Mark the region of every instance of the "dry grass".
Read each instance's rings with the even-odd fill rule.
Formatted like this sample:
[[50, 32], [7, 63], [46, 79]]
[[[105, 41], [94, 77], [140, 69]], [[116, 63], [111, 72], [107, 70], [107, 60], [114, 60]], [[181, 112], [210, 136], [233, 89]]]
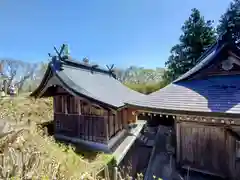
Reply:
[[0, 98], [1, 119], [2, 118], [12, 123], [28, 123], [30, 122], [35, 123], [39, 123], [48, 121], [53, 119], [53, 114], [52, 105], [53, 103], [51, 98], [37, 99], [36, 101], [35, 99], [22, 96], [18, 96], [20, 97], [16, 97], [10, 98], [12, 97]]
[[24, 97], [18, 97], [16, 98], [5, 98], [0, 100], [1, 118], [10, 123], [14, 127], [15, 131], [0, 139], [0, 179], [8, 179], [13, 177], [17, 177], [21, 179], [41, 179], [45, 178], [50, 179], [79, 179], [83, 173], [93, 174], [106, 165], [112, 158], [113, 156], [99, 153], [91, 153], [83, 151], [78, 155], [72, 147], [61, 144], [57, 142], [51, 137], [43, 135], [43, 131], [36, 127], [38, 123], [46, 122], [52, 119], [52, 99], [41, 99], [37, 100]]

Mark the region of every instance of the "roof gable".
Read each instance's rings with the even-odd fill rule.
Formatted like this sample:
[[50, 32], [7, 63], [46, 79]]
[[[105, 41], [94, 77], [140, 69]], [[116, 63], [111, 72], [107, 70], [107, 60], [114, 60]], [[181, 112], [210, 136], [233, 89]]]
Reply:
[[224, 51], [220, 53], [219, 53], [215, 60], [210, 63], [204, 68], [190, 78], [187, 79], [197, 79], [208, 78], [212, 76], [232, 75], [236, 75], [240, 74], [240, 60], [238, 56], [231, 51]]
[[[227, 32], [218, 38], [218, 39], [215, 44], [213, 44], [208, 50], [207, 49], [199, 59], [199, 63], [191, 69], [174, 81], [173, 83], [179, 82], [180, 81], [192, 79], [194, 77], [201, 77], [197, 75], [203, 72], [201, 71], [203, 71], [213, 65], [219, 64], [219, 61], [223, 61], [228, 58], [229, 55], [230, 57], [229, 51], [234, 52], [232, 53], [236, 55], [234, 56], [240, 56], [239, 50], [234, 40], [235, 39], [231, 39], [228, 32]], [[226, 74], [228, 73], [224, 73], [222, 74]], [[220, 75], [219, 73], [216, 74]]]

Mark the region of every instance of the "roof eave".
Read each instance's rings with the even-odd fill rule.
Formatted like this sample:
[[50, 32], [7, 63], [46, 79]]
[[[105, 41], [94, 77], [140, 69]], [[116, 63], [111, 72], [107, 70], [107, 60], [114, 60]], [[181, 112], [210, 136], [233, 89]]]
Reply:
[[239, 118], [240, 113], [236, 113], [220, 112], [212, 112], [198, 111], [194, 111], [178, 110], [168, 109], [153, 107], [142, 106], [133, 104], [126, 103], [125, 107], [131, 107], [139, 110], [140, 111], [150, 112], [155, 113], [159, 113], [171, 115], [189, 115], [200, 116], [217, 117], [223, 117], [230, 118], [228, 117], [235, 118]]
[[[173, 83], [176, 83], [187, 79], [193, 76], [200, 71], [205, 67], [211, 62], [212, 62], [217, 55], [226, 47], [227, 43], [225, 43], [220, 46], [221, 47], [216, 47], [216, 48], [215, 50], [212, 46], [211, 49], [211, 51], [208, 51], [208, 55], [201, 61], [195, 66], [191, 69], [175, 80], [174, 79]], [[217, 46], [216, 44], [215, 46]], [[213, 53], [215, 54], [212, 54]], [[200, 58], [201, 60], [201, 57]]]
[[111, 104], [104, 102], [92, 97], [86, 95], [81, 93], [75, 89], [67, 83], [60, 77], [58, 73], [56, 73], [56, 77], [57, 77], [64, 87], [65, 88], [66, 88], [73, 94], [77, 96], [80, 96], [84, 98], [94, 102], [97, 103], [98, 103], [105, 107], [110, 107], [108, 108], [113, 109], [115, 110], [119, 108], [118, 106], [115, 106]]

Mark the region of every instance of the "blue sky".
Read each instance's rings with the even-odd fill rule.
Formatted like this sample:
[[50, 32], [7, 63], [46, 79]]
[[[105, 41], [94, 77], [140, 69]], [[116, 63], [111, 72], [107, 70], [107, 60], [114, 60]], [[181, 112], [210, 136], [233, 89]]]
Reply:
[[69, 1], [45, 0], [0, 0], [0, 57], [5, 57], [18, 59], [35, 62], [38, 61], [46, 61], [48, 52], [54, 53], [53, 46], [59, 47], [62, 43], [69, 43], [71, 54], [74, 58], [81, 59], [86, 56], [92, 61], [102, 65], [114, 63], [116, 66], [125, 67], [132, 65], [142, 66], [150, 68], [159, 67], [164, 67], [164, 63], [168, 58], [171, 47], [178, 42], [179, 35], [181, 34], [181, 26], [191, 13], [191, 9], [195, 7], [199, 9], [206, 19], [214, 20], [217, 23], [220, 17], [225, 11], [229, 4], [230, 0], [203, 0], [199, 1], [191, 0], [73, 0]]

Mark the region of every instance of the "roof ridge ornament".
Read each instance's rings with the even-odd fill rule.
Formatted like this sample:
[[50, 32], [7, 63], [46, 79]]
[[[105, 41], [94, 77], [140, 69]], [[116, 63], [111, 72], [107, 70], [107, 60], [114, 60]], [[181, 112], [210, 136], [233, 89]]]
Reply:
[[52, 56], [49, 52], [48, 54], [50, 58], [51, 56], [51, 66], [54, 71], [54, 72], [62, 70], [61, 69], [61, 67], [62, 63], [60, 62], [66, 61], [64, 60], [69, 58], [69, 53], [68, 46], [66, 44], [62, 44], [61, 49], [60, 47], [60, 51], [59, 52], [55, 46], [54, 45], [54, 49], [57, 55]]
[[114, 64], [111, 64], [111, 66], [106, 65], [106, 67], [107, 67], [109, 71], [113, 70], [114, 66]]
[[114, 76], [114, 64], [109, 65], [111, 66], [106, 65], [107, 68], [111, 76]]
[[93, 64], [95, 65], [91, 65], [91, 72], [93, 75], [94, 69], [95, 69], [99, 67], [97, 64]]

